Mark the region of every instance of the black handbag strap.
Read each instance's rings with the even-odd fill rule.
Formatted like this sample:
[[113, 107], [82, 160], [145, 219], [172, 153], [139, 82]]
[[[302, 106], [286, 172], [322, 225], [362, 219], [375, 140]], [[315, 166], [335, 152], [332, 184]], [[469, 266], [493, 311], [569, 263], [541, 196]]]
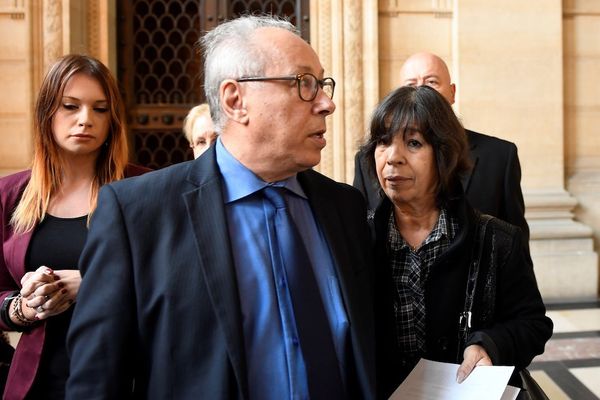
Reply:
[[463, 311], [459, 317], [459, 343], [457, 357], [457, 361], [460, 360], [471, 328], [473, 303], [476, 290], [480, 264], [483, 251], [487, 225], [495, 217], [485, 214], [480, 214], [475, 227], [475, 232], [473, 238], [474, 242], [472, 250], [465, 295], [465, 299]]
[[[482, 256], [487, 225], [494, 217], [484, 214], [480, 214], [475, 228], [474, 241], [465, 296], [464, 311], [460, 314], [459, 321], [459, 343], [457, 357], [457, 363], [462, 359], [462, 353], [467, 342], [471, 327], [472, 308], [476, 289], [480, 265]], [[519, 372], [523, 385], [523, 389], [517, 398], [519, 400], [549, 400], [547, 395], [531, 375], [527, 369], [524, 369]]]

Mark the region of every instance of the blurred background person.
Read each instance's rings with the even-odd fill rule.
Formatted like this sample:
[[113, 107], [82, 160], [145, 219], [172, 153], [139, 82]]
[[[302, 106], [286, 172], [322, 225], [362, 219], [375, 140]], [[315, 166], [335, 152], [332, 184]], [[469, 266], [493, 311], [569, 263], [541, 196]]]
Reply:
[[208, 149], [213, 142], [217, 139], [218, 135], [216, 132], [211, 118], [209, 106], [206, 102], [192, 108], [187, 115], [184, 121], [183, 127], [183, 131], [193, 151], [194, 158], [198, 158], [202, 153]]
[[109, 70], [99, 61], [91, 57], [73, 54], [62, 57], [50, 69], [42, 83], [35, 106], [34, 153], [31, 170], [23, 171], [0, 179], [0, 212], [3, 250], [0, 259], [0, 327], [5, 331], [23, 331], [13, 358], [4, 395], [6, 399], [63, 399], [66, 380], [69, 374], [69, 363], [65, 344], [67, 331], [81, 281], [78, 260], [86, 238], [89, 218], [96, 208], [97, 194], [103, 184], [141, 173], [147, 169], [127, 165], [128, 154], [124, 107], [117, 85]]
[[[466, 136], [449, 103], [435, 90], [427, 86], [410, 87], [406, 86], [391, 92], [374, 111], [370, 127], [370, 137], [361, 150], [372, 178], [379, 181], [382, 199], [373, 217], [376, 246], [375, 281], [379, 395], [387, 398], [403, 380], [421, 358], [461, 364], [456, 378], [461, 383], [476, 365], [508, 365], [516, 367], [510, 384], [522, 387], [518, 373], [529, 365], [534, 356], [542, 353], [546, 342], [552, 334], [552, 321], [547, 317], [520, 229], [496, 218], [484, 217], [466, 202], [460, 178], [470, 167]], [[469, 287], [473, 294], [472, 306], [466, 304], [467, 282], [470, 277], [475, 284]], [[468, 330], [464, 324], [465, 308], [470, 313]], [[469, 267], [475, 262], [479, 263], [478, 273], [474, 275]]]

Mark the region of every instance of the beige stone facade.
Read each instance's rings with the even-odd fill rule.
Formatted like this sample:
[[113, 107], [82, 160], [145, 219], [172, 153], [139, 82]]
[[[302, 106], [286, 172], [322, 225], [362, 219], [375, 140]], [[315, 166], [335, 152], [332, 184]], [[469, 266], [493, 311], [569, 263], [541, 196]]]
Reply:
[[[598, 259], [595, 250], [600, 242], [600, 101], [600, 1], [590, 0], [310, 0], [311, 42], [319, 54], [326, 70], [338, 82], [335, 99], [338, 109], [329, 121], [328, 144], [318, 169], [337, 180], [352, 182], [354, 153], [365, 132], [371, 112], [381, 97], [398, 85], [398, 70], [407, 56], [418, 51], [431, 51], [443, 57], [448, 64], [457, 87], [456, 111], [468, 128], [514, 141], [518, 145], [523, 174], [522, 183], [531, 231], [531, 248], [540, 287], [545, 299], [590, 298], [598, 295]], [[57, 56], [70, 52], [84, 52], [94, 55], [115, 69], [115, 0], [0, 0], [0, 171], [0, 175], [26, 168], [31, 160], [32, 103], [45, 69]]]

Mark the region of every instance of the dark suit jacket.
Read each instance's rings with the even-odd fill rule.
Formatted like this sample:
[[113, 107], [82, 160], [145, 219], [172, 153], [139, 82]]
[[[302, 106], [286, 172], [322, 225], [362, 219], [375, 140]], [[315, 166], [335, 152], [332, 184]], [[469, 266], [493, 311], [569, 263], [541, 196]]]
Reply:
[[[12, 227], [9, 223], [12, 214], [22, 195], [24, 189], [30, 179], [31, 171], [27, 170], [4, 177], [0, 181], [0, 216], [2, 224], [2, 247], [0, 251], [0, 305], [11, 292], [21, 289], [20, 281], [26, 271], [25, 260], [27, 250], [34, 230], [21, 234], [15, 234]], [[41, 322], [30, 329], [26, 329], [22, 334], [12, 361], [6, 387], [5, 399], [22, 399], [30, 389], [34, 381], [42, 354], [45, 337], [45, 323]], [[149, 169], [129, 164], [126, 169], [125, 176], [135, 176], [145, 173]], [[0, 320], [0, 329], [9, 331], [12, 329]]]
[[[232, 399], [249, 397], [240, 302], [228, 231], [220, 176], [213, 147], [196, 160], [180, 164], [133, 179], [108, 185], [102, 189], [80, 263], [83, 279], [68, 338], [68, 346], [71, 356], [71, 374], [67, 386], [67, 399], [120, 399], [129, 397], [155, 399]], [[311, 206], [332, 250], [345, 306], [350, 321], [352, 394], [358, 398], [372, 398], [374, 394], [374, 343], [370, 256], [364, 245], [370, 240], [364, 201], [358, 192], [346, 185], [337, 183], [309, 169], [297, 176], [309, 199]]]
[[[514, 143], [494, 137], [466, 130], [473, 167], [470, 173], [463, 177], [462, 182], [466, 197], [471, 205], [483, 213], [492, 215], [521, 228], [524, 234], [525, 241], [529, 242], [529, 228], [524, 216], [525, 208], [520, 182], [521, 178], [521, 170], [516, 147]], [[373, 210], [377, 208], [381, 200], [379, 193], [380, 187], [376, 177], [371, 175], [364, 159], [359, 151], [355, 159], [355, 171], [354, 186], [360, 190], [367, 200], [369, 209]]]

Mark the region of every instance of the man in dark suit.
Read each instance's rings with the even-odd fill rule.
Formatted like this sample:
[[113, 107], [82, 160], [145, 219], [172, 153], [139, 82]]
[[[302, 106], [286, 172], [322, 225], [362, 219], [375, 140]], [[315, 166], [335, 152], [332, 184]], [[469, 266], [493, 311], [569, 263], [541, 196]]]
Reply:
[[[364, 198], [354, 188], [333, 181], [310, 169], [320, 161], [320, 153], [325, 144], [326, 117], [334, 111], [332, 78], [324, 78], [319, 58], [290, 23], [270, 17], [246, 16], [220, 25], [201, 39], [205, 54], [205, 88], [220, 139], [196, 160], [102, 188], [80, 264], [83, 279], [68, 339], [72, 372], [67, 384], [67, 399], [209, 399], [374, 398], [374, 351], [370, 255], [364, 245], [369, 239]], [[301, 265], [282, 249], [292, 248], [304, 257]], [[281, 210], [288, 210], [293, 223], [282, 228]], [[283, 196], [282, 204], [272, 199]]]
[[[497, 217], [521, 228], [528, 243], [529, 237], [529, 228], [524, 216], [525, 208], [520, 182], [521, 172], [516, 145], [511, 142], [472, 131], [466, 130], [473, 168], [469, 175], [464, 176], [462, 181], [466, 196], [471, 205], [482, 212]], [[447, 66], [440, 57], [429, 53], [418, 53], [409, 57], [403, 65], [400, 71], [401, 84], [411, 86], [428, 85], [435, 89], [445, 97], [450, 103], [454, 104], [456, 87], [451, 81]], [[376, 177], [369, 174], [369, 169], [359, 151], [355, 158], [355, 171], [354, 186], [360, 190], [366, 198], [370, 209], [376, 209], [380, 199], [380, 186]]]

